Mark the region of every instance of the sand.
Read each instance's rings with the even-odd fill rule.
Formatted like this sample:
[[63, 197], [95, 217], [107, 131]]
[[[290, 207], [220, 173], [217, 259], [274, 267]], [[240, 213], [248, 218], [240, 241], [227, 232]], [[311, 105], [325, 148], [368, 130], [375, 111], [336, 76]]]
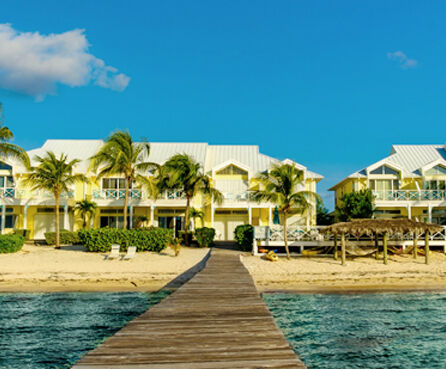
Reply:
[[198, 263], [205, 257], [209, 250], [196, 248], [182, 248], [179, 256], [175, 257], [171, 249], [167, 249], [160, 254], [149, 252], [138, 253], [132, 261], [110, 260], [104, 260], [105, 254], [84, 252], [81, 247], [69, 246], [63, 247], [59, 250], [46, 246], [24, 245], [21, 251], [14, 254], [0, 254], [0, 292], [45, 292], [68, 291], [156, 291]]
[[271, 262], [261, 258], [248, 255], [243, 255], [242, 260], [252, 275], [257, 287], [261, 291], [325, 292], [352, 292], [426, 290], [446, 290], [446, 256], [438, 252], [431, 252], [431, 260], [429, 265], [424, 264], [424, 257], [419, 256], [415, 261], [411, 255], [389, 256], [388, 265], [383, 265], [382, 260], [376, 260], [372, 257], [364, 257], [347, 260], [347, 264], [343, 267], [339, 262], [327, 257], [316, 257], [308, 258], [302, 257], [289, 260], [282, 258], [277, 262]]

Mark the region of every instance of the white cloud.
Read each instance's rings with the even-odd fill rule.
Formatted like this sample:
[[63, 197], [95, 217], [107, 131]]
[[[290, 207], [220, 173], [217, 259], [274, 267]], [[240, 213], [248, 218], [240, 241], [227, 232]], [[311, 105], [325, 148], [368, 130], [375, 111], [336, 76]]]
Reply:
[[387, 55], [388, 59], [396, 61], [400, 66], [401, 68], [405, 69], [414, 68], [418, 65], [418, 61], [414, 59], [409, 59], [405, 53], [401, 51], [394, 51], [396, 52], [391, 52], [387, 53]]
[[41, 101], [47, 94], [54, 94], [57, 90], [57, 84], [63, 84], [72, 87], [78, 87], [87, 85], [92, 82], [96, 85], [118, 91], [123, 91], [127, 86], [130, 80], [128, 76], [118, 72], [116, 68], [106, 65], [104, 61], [96, 57], [88, 52], [89, 46], [84, 30], [78, 29], [58, 34], [43, 35], [38, 32], [20, 32], [16, 30], [9, 24], [0, 24], [0, 88], [17, 92], [32, 96]]

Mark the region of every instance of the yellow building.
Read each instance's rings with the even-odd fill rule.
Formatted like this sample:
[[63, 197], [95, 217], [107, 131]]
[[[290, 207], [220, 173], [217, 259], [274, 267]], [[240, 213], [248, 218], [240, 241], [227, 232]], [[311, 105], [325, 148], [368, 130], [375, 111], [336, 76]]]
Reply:
[[[197, 219], [197, 226], [215, 227], [218, 240], [232, 240], [235, 227], [240, 224], [267, 225], [272, 224], [274, 205], [269, 203], [258, 203], [250, 201], [247, 191], [255, 185], [254, 177], [281, 161], [260, 153], [257, 145], [210, 145], [206, 143], [151, 143], [150, 161], [161, 164], [175, 154], [182, 153], [189, 154], [202, 165], [206, 174], [212, 177], [214, 186], [223, 193], [224, 199], [223, 204], [207, 203], [202, 197], [193, 198], [192, 206], [205, 211], [204, 223]], [[89, 159], [103, 144], [103, 140], [48, 140], [42, 147], [28, 152], [31, 160], [37, 155], [44, 156], [48, 150], [57, 154], [66, 153], [69, 160], [80, 159], [75, 171], [84, 174], [90, 179], [89, 183], [77, 185], [64, 195], [61, 204], [61, 224], [64, 229], [77, 230], [82, 226], [82, 220], [72, 211], [76, 201], [87, 199], [97, 203], [98, 209], [92, 222], [94, 227], [122, 227], [125, 183], [123, 178], [104, 178], [97, 182], [93, 173], [88, 172]], [[54, 210], [55, 202], [51, 194], [40, 191], [33, 191], [21, 185], [21, 177], [25, 170], [20, 164], [6, 161], [0, 167], [1, 233], [9, 232], [14, 228], [23, 228], [31, 230], [31, 239], [44, 239], [44, 232], [55, 231]], [[145, 225], [173, 228], [180, 230], [184, 228], [184, 211], [186, 202], [181, 193], [172, 191], [165, 193], [155, 201], [139, 188], [133, 188], [130, 193], [129, 212], [129, 225], [134, 225], [143, 216]], [[304, 172], [304, 184], [301, 190], [310, 190], [316, 192], [316, 185], [323, 177], [288, 159], [282, 162], [293, 164]], [[296, 215], [290, 219], [289, 225], [315, 225], [316, 217], [315, 204], [312, 208], [303, 215]]]
[[350, 175], [330, 189], [335, 192], [335, 205], [338, 205], [343, 194], [368, 188], [372, 190], [375, 197], [374, 202], [376, 208], [375, 217], [404, 217], [446, 225], [446, 145], [393, 145], [389, 156], [365, 168]]

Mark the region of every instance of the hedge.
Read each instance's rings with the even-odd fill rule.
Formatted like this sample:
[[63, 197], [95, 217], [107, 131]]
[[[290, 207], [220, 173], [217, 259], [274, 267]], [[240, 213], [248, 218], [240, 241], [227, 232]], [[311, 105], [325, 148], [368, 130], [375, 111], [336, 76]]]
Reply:
[[31, 231], [28, 229], [14, 229], [13, 232], [14, 235], [19, 235], [24, 237], [26, 241], [30, 239], [30, 235]]
[[100, 229], [94, 229], [82, 230], [78, 232], [79, 238], [86, 249], [91, 252], [110, 252], [112, 244], [119, 244], [121, 247], [121, 251], [126, 251], [128, 246], [136, 246], [138, 251], [148, 251], [161, 252], [168, 244], [172, 242], [173, 236], [173, 229], [157, 228], [141, 228], [128, 230], [126, 229], [102, 228]]
[[[73, 245], [80, 244], [81, 242], [77, 232], [74, 232], [63, 229], [61, 229], [60, 232], [60, 244], [68, 244]], [[45, 232], [44, 236], [45, 236], [46, 243], [49, 245], [55, 245], [56, 243], [56, 232]]]
[[25, 239], [23, 236], [11, 234], [9, 235], [0, 235], [0, 253], [13, 253], [19, 251], [22, 247], [24, 245]]
[[251, 225], [247, 224], [245, 225], [240, 225], [235, 228], [234, 233], [236, 243], [239, 245], [240, 250], [245, 251], [252, 251], [252, 247], [254, 234], [254, 227]]
[[197, 228], [195, 231], [195, 237], [200, 247], [209, 247], [213, 245], [214, 244], [215, 230], [214, 228], [203, 227], [201, 228]]

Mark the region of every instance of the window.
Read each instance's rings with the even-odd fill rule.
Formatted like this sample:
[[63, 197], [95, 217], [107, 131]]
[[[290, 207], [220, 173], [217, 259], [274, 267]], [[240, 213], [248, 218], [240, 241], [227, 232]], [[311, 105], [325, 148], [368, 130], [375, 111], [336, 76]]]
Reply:
[[[16, 227], [17, 215], [6, 215], [5, 218], [5, 227], [3, 228], [14, 228]], [[1, 228], [1, 223], [2, 221], [0, 216], [0, 218], [0, 226]]]
[[0, 162], [0, 170], [12, 170], [12, 167], [9, 165], [3, 162]]
[[0, 176], [0, 188], [7, 188], [14, 187], [14, 180], [12, 176]]
[[436, 166], [430, 169], [425, 172], [426, 175], [446, 175], [446, 167], [439, 165]]
[[[103, 178], [102, 181], [102, 189], [109, 190], [125, 190], [125, 182], [126, 180], [122, 178]], [[131, 183], [130, 188], [132, 188], [132, 184]]]
[[399, 173], [399, 172], [387, 166], [384, 165], [377, 168], [370, 172], [370, 174], [379, 175], [396, 175], [396, 177]]
[[[122, 229], [123, 227], [124, 216], [101, 216], [100, 219], [100, 227], [102, 228], [106, 227], [113, 228], [117, 228]], [[129, 217], [128, 219], [128, 225], [129, 223]]]
[[234, 165], [230, 165], [217, 172], [216, 174], [221, 175], [247, 175], [247, 173], [246, 171], [241, 169]]
[[370, 180], [369, 182], [369, 186], [371, 190], [376, 191], [392, 191], [399, 190], [399, 181], [397, 180]]
[[446, 190], [446, 180], [427, 180], [423, 182], [423, 189], [426, 190], [439, 190], [443, 191]]

